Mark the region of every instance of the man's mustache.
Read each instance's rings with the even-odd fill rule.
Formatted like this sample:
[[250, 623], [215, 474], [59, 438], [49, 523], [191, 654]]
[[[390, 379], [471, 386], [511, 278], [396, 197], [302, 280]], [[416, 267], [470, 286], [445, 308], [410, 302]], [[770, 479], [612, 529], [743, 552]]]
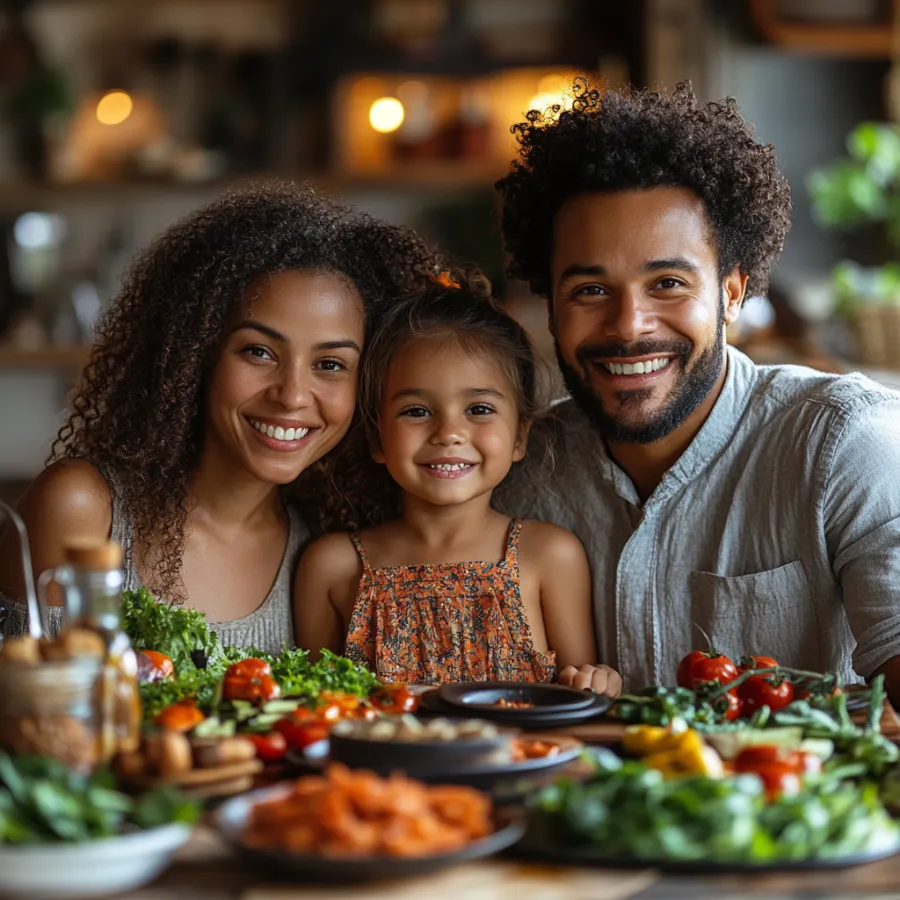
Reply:
[[612, 358], [624, 359], [657, 355], [665, 355], [674, 354], [684, 360], [688, 359], [693, 348], [693, 344], [686, 340], [671, 340], [657, 341], [643, 340], [627, 344], [615, 343], [597, 343], [583, 345], [576, 350], [576, 359], [583, 368], [595, 360]]

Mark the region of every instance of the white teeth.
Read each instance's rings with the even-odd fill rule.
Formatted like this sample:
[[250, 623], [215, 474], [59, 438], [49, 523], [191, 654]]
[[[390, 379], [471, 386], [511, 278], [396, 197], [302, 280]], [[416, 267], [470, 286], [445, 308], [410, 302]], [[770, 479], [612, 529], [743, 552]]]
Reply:
[[602, 364], [608, 371], [615, 375], [624, 375], [643, 374], [659, 370], [665, 367], [669, 362], [668, 356], [646, 361], [634, 363], [635, 364], [605, 363]]
[[280, 426], [271, 426], [257, 420], [251, 420], [252, 426], [261, 433], [278, 440], [290, 441], [301, 439], [307, 435], [310, 430], [307, 428], [289, 428], [285, 429]]
[[472, 467], [472, 464], [460, 463], [458, 464], [429, 464], [429, 468], [437, 470], [448, 471], [458, 471], [468, 469]]

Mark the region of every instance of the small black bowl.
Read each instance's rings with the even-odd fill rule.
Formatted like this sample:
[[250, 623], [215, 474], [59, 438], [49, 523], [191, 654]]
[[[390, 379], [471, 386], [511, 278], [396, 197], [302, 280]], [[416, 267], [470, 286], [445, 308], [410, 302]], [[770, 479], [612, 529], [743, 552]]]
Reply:
[[503, 729], [494, 737], [477, 737], [446, 741], [410, 740], [385, 740], [332, 733], [329, 738], [329, 757], [332, 762], [342, 763], [352, 768], [370, 768], [380, 770], [401, 770], [412, 776], [421, 776], [437, 772], [448, 774], [465, 770], [480, 764], [487, 764], [504, 758], [517, 731], [513, 729]]
[[[454, 706], [466, 709], [490, 710], [512, 715], [516, 713], [533, 713], [539, 711], [548, 711], [560, 712], [586, 709], [594, 703], [597, 694], [556, 684], [508, 682], [485, 682], [481, 683], [462, 683], [441, 685], [437, 690], [441, 699]], [[496, 706], [502, 700], [531, 703], [532, 707], [520, 709]]]

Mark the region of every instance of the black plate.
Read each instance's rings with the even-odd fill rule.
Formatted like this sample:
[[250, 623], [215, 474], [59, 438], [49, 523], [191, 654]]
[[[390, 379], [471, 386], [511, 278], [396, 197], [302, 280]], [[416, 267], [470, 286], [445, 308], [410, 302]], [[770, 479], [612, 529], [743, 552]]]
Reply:
[[499, 812], [495, 820], [496, 830], [484, 839], [473, 842], [455, 852], [425, 857], [403, 858], [399, 857], [333, 858], [308, 854], [295, 854], [284, 851], [254, 849], [243, 844], [241, 837], [251, 806], [255, 803], [276, 798], [291, 790], [290, 785], [276, 785], [233, 798], [221, 806], [214, 815], [214, 823], [220, 834], [260, 871], [277, 871], [289, 876], [292, 881], [325, 882], [344, 884], [359, 883], [420, 875], [440, 870], [462, 862], [487, 857], [503, 851], [519, 840], [524, 832], [523, 819], [505, 811]]
[[446, 773], [487, 764], [491, 758], [503, 753], [517, 732], [512, 730], [501, 730], [497, 736], [444, 742], [430, 741], [395, 741], [331, 734], [330, 739], [332, 760], [352, 767], [387, 772], [400, 769], [415, 777], [420, 777], [436, 771]]
[[[513, 725], [531, 730], [546, 728], [555, 728], [561, 725], [568, 725], [596, 718], [607, 712], [613, 704], [613, 699], [603, 694], [595, 694], [590, 705], [582, 709], [570, 710], [507, 710], [490, 708], [484, 709], [476, 707], [467, 710], [469, 717], [486, 719], [505, 725]], [[421, 694], [419, 712], [447, 716], [458, 714], [458, 708], [450, 705], [440, 697], [437, 690]]]
[[[496, 682], [443, 684], [437, 689], [441, 699], [452, 706], [460, 707], [468, 711], [475, 709], [518, 716], [529, 713], [548, 711], [570, 711], [588, 708], [593, 702], [595, 694], [556, 684], [511, 682]], [[532, 709], [499, 708], [494, 705], [501, 700], [522, 701], [534, 704]]]
[[539, 861], [610, 868], [650, 868], [672, 873], [691, 874], [725, 874], [732, 873], [759, 874], [773, 872], [842, 869], [874, 862], [894, 856], [900, 851], [900, 845], [832, 859], [787, 860], [762, 863], [719, 862], [707, 860], [638, 859], [633, 857], [604, 855], [586, 848], [552, 844], [526, 834], [524, 838], [508, 851], [507, 855]]

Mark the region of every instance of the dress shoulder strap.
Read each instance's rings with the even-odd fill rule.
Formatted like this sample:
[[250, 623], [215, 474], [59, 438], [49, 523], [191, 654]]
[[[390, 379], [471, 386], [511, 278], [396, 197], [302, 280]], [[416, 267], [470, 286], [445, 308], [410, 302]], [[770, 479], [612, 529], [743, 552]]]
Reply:
[[362, 543], [358, 532], [349, 533], [350, 540], [357, 552], [363, 565], [363, 570], [370, 573], [371, 569], [365, 549]]
[[511, 568], [517, 569], [518, 565], [518, 544], [521, 531], [521, 521], [518, 519], [513, 519], [510, 523], [508, 534], [505, 561]]

